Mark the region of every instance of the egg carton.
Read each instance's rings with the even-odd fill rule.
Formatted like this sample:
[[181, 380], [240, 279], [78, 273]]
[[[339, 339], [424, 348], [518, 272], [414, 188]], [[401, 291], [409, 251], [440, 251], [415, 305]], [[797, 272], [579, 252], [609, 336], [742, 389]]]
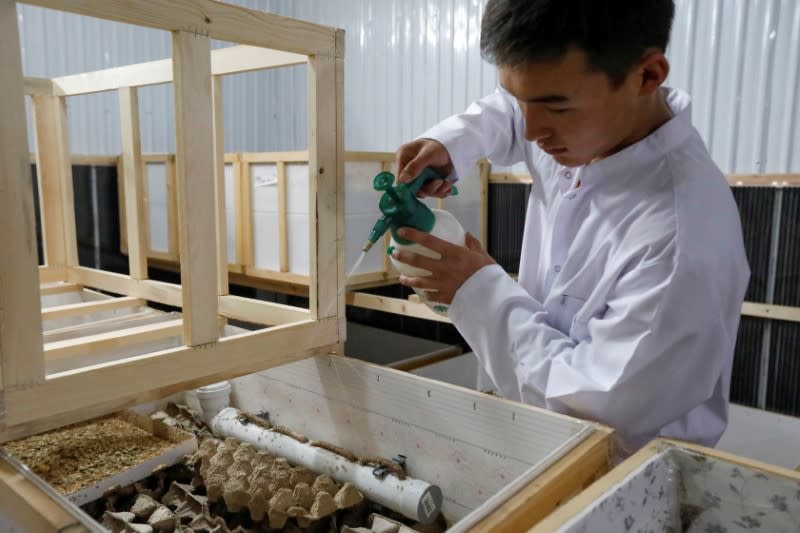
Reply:
[[352, 507], [363, 501], [364, 495], [351, 483], [339, 484], [328, 475], [318, 475], [301, 466], [291, 466], [285, 458], [277, 457], [263, 450], [258, 450], [250, 444], [229, 438], [222, 441], [215, 439], [207, 439], [202, 442], [195, 457], [199, 477], [206, 489], [208, 501], [212, 504], [223, 500], [228, 511], [235, 513], [247, 510], [254, 522], [268, 520], [270, 528], [283, 528], [289, 518], [294, 518], [298, 526], [303, 528], [338, 511]]

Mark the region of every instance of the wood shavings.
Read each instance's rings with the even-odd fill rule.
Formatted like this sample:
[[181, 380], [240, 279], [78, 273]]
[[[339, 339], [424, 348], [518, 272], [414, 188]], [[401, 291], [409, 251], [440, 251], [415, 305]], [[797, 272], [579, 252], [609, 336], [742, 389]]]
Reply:
[[10, 442], [3, 445], [7, 452], [22, 462], [62, 494], [67, 495], [139, 464], [172, 448], [176, 444], [160, 438], [116, 416], [111, 416], [91, 421], [72, 425], [45, 433]]
[[273, 426], [272, 430], [292, 438], [302, 443], [307, 443], [309, 439], [303, 435], [295, 432], [287, 428], [280, 426]]
[[345, 449], [335, 445], [329, 443], [324, 441], [312, 441], [308, 444], [311, 446], [322, 448], [337, 454], [347, 459], [352, 462], [358, 462], [358, 457], [353, 453]]

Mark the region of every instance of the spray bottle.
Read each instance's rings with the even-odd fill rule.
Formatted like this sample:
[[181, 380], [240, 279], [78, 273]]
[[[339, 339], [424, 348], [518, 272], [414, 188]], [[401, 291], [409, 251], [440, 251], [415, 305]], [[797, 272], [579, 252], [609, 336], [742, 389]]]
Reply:
[[[447, 211], [430, 208], [417, 198], [417, 193], [422, 186], [431, 181], [444, 179], [429, 166], [411, 182], [394, 185], [395, 176], [389, 172], [382, 172], [374, 177], [373, 186], [375, 190], [384, 192], [379, 201], [379, 208], [383, 215], [375, 224], [363, 248], [364, 254], [380, 239], [387, 230], [391, 231], [392, 239], [386, 251], [395, 269], [405, 275], [415, 277], [429, 276], [431, 272], [396, 261], [391, 255], [394, 250], [405, 250], [435, 259], [440, 259], [440, 254], [399, 236], [397, 230], [403, 227], [412, 227], [418, 230], [429, 233], [439, 238], [461, 246], [465, 246], [465, 232], [455, 217]], [[424, 290], [414, 288], [420, 299], [439, 315], [447, 316], [449, 305], [429, 301]], [[458, 193], [454, 186], [453, 195]]]

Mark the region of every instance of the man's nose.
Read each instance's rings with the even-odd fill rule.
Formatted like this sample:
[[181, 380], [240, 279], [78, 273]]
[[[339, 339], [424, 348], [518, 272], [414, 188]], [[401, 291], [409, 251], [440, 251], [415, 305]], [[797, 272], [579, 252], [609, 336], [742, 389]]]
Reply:
[[545, 140], [552, 135], [552, 130], [543, 113], [538, 111], [533, 104], [520, 104], [524, 119], [525, 127], [525, 139], [532, 142]]

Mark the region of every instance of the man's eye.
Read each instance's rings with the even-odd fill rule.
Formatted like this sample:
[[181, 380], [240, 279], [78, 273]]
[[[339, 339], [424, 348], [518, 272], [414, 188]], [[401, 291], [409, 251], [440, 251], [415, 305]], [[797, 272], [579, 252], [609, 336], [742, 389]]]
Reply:
[[572, 110], [572, 108], [549, 108], [549, 107], [545, 109], [549, 112], [560, 114], [560, 113], [564, 113]]

